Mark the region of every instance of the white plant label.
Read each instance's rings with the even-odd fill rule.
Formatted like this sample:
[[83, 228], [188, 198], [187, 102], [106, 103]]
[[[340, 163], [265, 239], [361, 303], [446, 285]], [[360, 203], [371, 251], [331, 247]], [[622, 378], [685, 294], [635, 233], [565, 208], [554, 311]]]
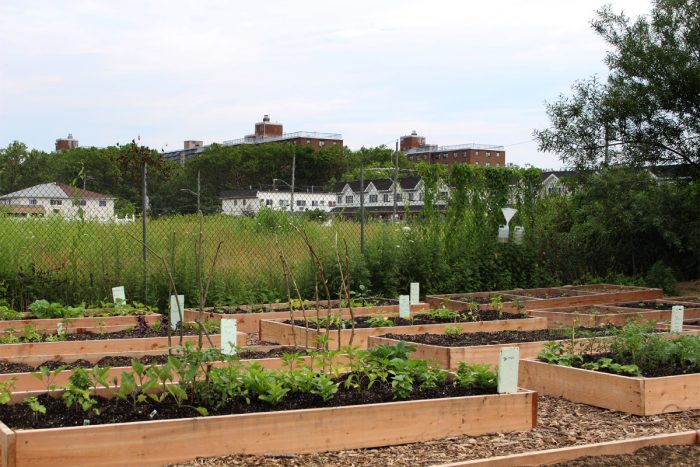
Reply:
[[221, 334], [220, 338], [222, 355], [236, 355], [237, 339], [237, 319], [222, 319], [220, 323], [221, 329]]
[[63, 334], [63, 323], [59, 322], [58, 324], [57, 322], [57, 335], [59, 335], [59, 336]]
[[399, 300], [399, 316], [402, 318], [410, 318], [410, 297], [407, 295], [400, 295]]
[[498, 393], [513, 393], [517, 392], [518, 380], [519, 358], [519, 347], [505, 347], [500, 350], [498, 370], [498, 390], [497, 388]]
[[180, 311], [184, 317], [184, 295], [170, 295], [170, 321], [171, 329], [175, 330], [180, 322]]
[[125, 290], [124, 286], [120, 286], [112, 288], [113, 302], [116, 304], [125, 304], [126, 302]]
[[410, 285], [410, 303], [411, 305], [415, 305], [419, 304], [420, 300], [419, 295], [420, 290], [420, 286], [418, 282], [412, 282]]
[[672, 312], [670, 330], [672, 332], [681, 332], [683, 327], [684, 313], [684, 306], [672, 306]]

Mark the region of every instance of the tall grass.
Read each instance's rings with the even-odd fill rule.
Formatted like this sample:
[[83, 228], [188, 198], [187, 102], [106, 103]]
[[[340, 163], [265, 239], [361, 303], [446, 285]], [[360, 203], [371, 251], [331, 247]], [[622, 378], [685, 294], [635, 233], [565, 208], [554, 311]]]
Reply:
[[[148, 297], [143, 296], [143, 265], [140, 223], [121, 224], [69, 221], [56, 217], [39, 219], [22, 219], [0, 216], [0, 285], [5, 288], [8, 301], [17, 308], [22, 308], [38, 297], [70, 303], [88, 302], [93, 303], [109, 299], [111, 287], [122, 284], [126, 287], [128, 298], [153, 304], [167, 296], [168, 285], [162, 265], [152, 254], [148, 261]], [[304, 286], [312, 281], [306, 246], [285, 218], [213, 216], [204, 216], [201, 223], [204, 239], [204, 261], [209, 268], [217, 243], [223, 241], [210, 294], [210, 303], [241, 303], [282, 298], [283, 277], [275, 246], [279, 242], [295, 274]], [[193, 304], [197, 293], [195, 243], [200, 227], [199, 216], [187, 215], [148, 220], [147, 241], [149, 249], [166, 258], [175, 257], [175, 277], [178, 289]], [[348, 241], [351, 257], [359, 257], [359, 224], [349, 221], [336, 221], [329, 227], [313, 221], [295, 220], [321, 252], [332, 252], [336, 234]], [[365, 235], [368, 243], [379, 238], [388, 238], [396, 234], [395, 226], [379, 222], [368, 222]]]

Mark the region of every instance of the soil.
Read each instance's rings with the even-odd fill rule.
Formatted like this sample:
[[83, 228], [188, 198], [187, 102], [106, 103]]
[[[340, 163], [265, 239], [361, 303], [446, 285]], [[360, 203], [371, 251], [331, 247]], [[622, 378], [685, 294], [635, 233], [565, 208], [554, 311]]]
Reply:
[[[442, 334], [431, 334], [427, 333], [414, 335], [388, 334], [381, 337], [437, 346], [452, 347], [459, 347], [502, 344], [517, 343], [537, 342], [571, 338], [570, 331], [565, 329], [545, 329], [547, 330], [486, 332], [466, 333], [455, 336], [450, 336]], [[577, 337], [589, 337], [594, 334], [598, 336], [603, 336], [609, 334], [608, 329], [617, 329], [613, 327], [605, 328], [577, 328]]]
[[[481, 305], [490, 304], [493, 297], [502, 296], [499, 294], [494, 294], [483, 297], [481, 296], [453, 297], [448, 299], [451, 300], [467, 303], [475, 303]], [[512, 299], [506, 297], [502, 303], [509, 303]]]
[[[271, 467], [322, 467], [425, 466], [493, 457], [539, 450], [656, 435], [697, 429], [700, 424], [700, 410], [643, 417], [570, 402], [556, 397], [540, 395], [538, 402], [538, 422], [535, 430], [515, 433], [498, 433], [474, 437], [470, 436], [451, 437], [432, 441], [384, 447], [298, 455], [270, 456], [259, 456], [236, 454], [215, 458], [201, 458], [177, 465], [184, 467], [264, 466]], [[636, 462], [623, 462], [614, 465], [640, 465]]]
[[[83, 341], [94, 340], [117, 339], [168, 337], [168, 327], [166, 323], [156, 328], [148, 325], [143, 317], [137, 317], [140, 321], [135, 327], [120, 331], [102, 333], [89, 331], [80, 329], [76, 332], [67, 333], [63, 334], [62, 340], [67, 341]], [[186, 326], [183, 330], [183, 335], [198, 335], [198, 330], [192, 327]], [[46, 338], [56, 334], [49, 333], [45, 334], [41, 334], [41, 342], [48, 342]], [[179, 335], [179, 329], [171, 332], [174, 339]], [[15, 335], [22, 339], [22, 332], [16, 332]]]
[[[79, 408], [67, 407], [63, 400], [54, 398], [46, 394], [38, 396], [40, 403], [46, 407], [46, 414], [35, 416], [26, 404], [8, 405], [0, 405], [0, 420], [13, 429], [41, 428], [82, 426], [87, 419], [90, 425], [196, 417], [200, 414], [190, 406], [178, 407], [171, 397], [160, 403], [149, 400], [134, 407], [129, 403], [115, 398], [110, 400], [100, 397], [95, 398], [98, 402], [94, 409], [86, 412]], [[232, 400], [219, 410], [210, 409], [209, 415], [219, 415], [279, 411], [313, 408], [347, 406], [387, 402], [394, 401], [390, 383], [376, 383], [371, 388], [345, 389], [341, 383], [335, 396], [327, 402], [323, 402], [320, 396], [307, 393], [288, 394], [278, 405], [272, 405], [253, 398], [249, 405], [243, 400]], [[433, 390], [420, 391], [417, 384], [410, 397], [403, 400], [420, 400], [494, 393], [475, 390], [466, 390], [450, 384]]]
[[[225, 314], [241, 314], [256, 313], [279, 312], [290, 312], [289, 307], [270, 309], [268, 304], [263, 305], [243, 306], [235, 306], [217, 307], [205, 310], [212, 313]], [[370, 298], [366, 300], [358, 300], [362, 307], [381, 306], [398, 305], [398, 301], [384, 298]], [[316, 309], [315, 301], [306, 306], [307, 311]], [[337, 309], [346, 308], [336, 304], [331, 306], [331, 309]], [[324, 310], [329, 308], [322, 301], [320, 308]], [[294, 308], [295, 311], [301, 311], [301, 308]]]
[[[66, 362], [54, 360], [45, 361], [36, 367], [20, 363], [16, 363], [5, 360], [0, 360], [0, 374], [33, 372], [41, 366], [47, 366], [51, 371], [61, 366], [67, 367], [67, 369], [79, 368], [93, 368], [94, 366], [105, 367], [130, 367], [134, 359], [146, 365], [167, 363], [168, 355], [165, 354], [161, 355], [149, 355], [138, 358], [127, 356], [115, 356], [105, 357], [94, 363], [81, 359], [71, 362]], [[289, 346], [273, 348], [268, 351], [244, 350], [240, 351], [238, 355], [241, 359], [258, 359], [280, 357], [286, 353], [303, 352], [303, 350]]]
[[547, 299], [578, 296], [575, 292], [565, 291], [553, 290], [548, 292], [540, 292], [514, 291], [508, 293], [519, 296], [534, 298]]
[[642, 301], [638, 302], [621, 303], [613, 306], [638, 309], [659, 310], [664, 310], [671, 311], [674, 305], [683, 305], [684, 303], [675, 302], [671, 303], [663, 303], [655, 301]]
[[[80, 318], [91, 318], [98, 317], [102, 318], [107, 317], [114, 317], [121, 316], [126, 317], [131, 316], [136, 317], [145, 315], [153, 312], [143, 310], [133, 311], [126, 314], [106, 309], [104, 310], [86, 310], [79, 316], [68, 318], [68, 320]], [[28, 312], [17, 320], [27, 320], [48, 319], [46, 318], [39, 318]], [[49, 318], [60, 320], [63, 318]], [[4, 321], [13, 321], [11, 320], [1, 320]]]
[[[396, 317], [387, 318], [394, 324], [387, 324], [387, 327], [394, 327], [433, 324], [448, 324], [457, 322], [464, 323], [482, 321], [504, 320], [515, 319], [524, 319], [529, 318], [525, 315], [508, 313], [506, 312], [499, 313], [494, 310], [480, 310], [473, 313], [473, 318], [465, 317], [456, 321], [453, 319], [438, 319], [430, 317], [430, 315], [421, 313], [414, 315], [411, 319]], [[371, 321], [374, 317], [363, 316], [355, 318], [355, 329], [378, 327], [386, 327], [384, 326], [371, 326]], [[303, 320], [295, 320], [294, 324], [303, 328], [305, 324]], [[350, 329], [350, 324], [345, 320], [343, 329]], [[337, 330], [338, 326], [334, 324], [329, 328], [332, 330]], [[291, 324], [291, 320], [285, 320], [284, 324]], [[315, 329], [319, 329], [312, 324], [310, 328]]]
[[567, 467], [616, 467], [624, 465], [631, 465], [648, 467], [665, 466], [694, 467], [700, 463], [700, 445], [692, 445], [688, 446], [652, 446], [639, 449], [632, 454], [611, 456], [588, 456], [563, 463], [554, 464], [554, 466]]

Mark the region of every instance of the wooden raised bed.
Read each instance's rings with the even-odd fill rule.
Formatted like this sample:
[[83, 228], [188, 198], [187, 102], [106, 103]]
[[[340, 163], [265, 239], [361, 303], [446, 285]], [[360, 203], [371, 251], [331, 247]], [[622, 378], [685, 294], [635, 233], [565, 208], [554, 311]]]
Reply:
[[696, 409], [700, 409], [700, 373], [653, 378], [623, 376], [541, 362], [531, 359], [522, 359], [519, 368], [519, 378], [520, 386], [535, 390], [539, 393], [557, 396], [575, 402], [634, 414], [642, 416]]
[[668, 297], [661, 299], [660, 300], [660, 301], [667, 302], [677, 302], [675, 301], [690, 302], [696, 304], [700, 304], [700, 296], [682, 296], [678, 297]]
[[570, 285], [559, 287], [559, 289], [564, 289], [592, 293], [593, 296], [603, 299], [592, 302], [588, 302], [584, 304], [596, 303], [598, 304], [607, 303], [618, 303], [631, 301], [650, 300], [663, 298], [663, 290], [658, 288], [651, 288], [610, 284], [589, 284], [585, 285]]
[[444, 437], [530, 430], [536, 426], [537, 394], [531, 391], [522, 390], [514, 394], [474, 396], [312, 409], [295, 410], [90, 426], [28, 430], [12, 430], [0, 422], [0, 458], [3, 466], [55, 466], [58, 459], [62, 465], [81, 466], [116, 466], [127, 465], [152, 466], [185, 461], [199, 456], [219, 456], [231, 453], [260, 455], [303, 453], [365, 448], [425, 441]]
[[[14, 387], [13, 392], [37, 392], [46, 391], [46, 384], [29, 372], [22, 373], [10, 373], [0, 374], [0, 383], [14, 378]], [[267, 357], [269, 358], [249, 359], [244, 359], [238, 360], [243, 364], [256, 362], [265, 369], [281, 369], [284, 363], [281, 357]], [[56, 387], [60, 387], [68, 383], [70, 377], [74, 372], [70, 369], [65, 369], [54, 378], [53, 377], [52, 382]], [[111, 367], [108, 373], [107, 381], [112, 381], [113, 377], [117, 378], [117, 384], [120, 384], [121, 371], [132, 371], [131, 367]], [[84, 359], [95, 363], [105, 356], [105, 354], [87, 354]], [[250, 350], [266, 351], [271, 349], [275, 346], [252, 346], [245, 349]], [[157, 353], [143, 352], [137, 354], [127, 355], [136, 358], [146, 355], [159, 355], [168, 351], [165, 350]], [[311, 358], [305, 355], [297, 365], [308, 364]], [[218, 367], [222, 367], [228, 364], [227, 362], [213, 362], [211, 366]], [[173, 373], [173, 382], [177, 382], [179, 378], [177, 373]], [[118, 354], [110, 354], [110, 356], [121, 356], [126, 354], [120, 353]], [[342, 362], [343, 356], [341, 355], [337, 357]], [[74, 358], [66, 361], [73, 361], [78, 360]], [[36, 363], [38, 364], [47, 360], [43, 360]]]
[[93, 331], [112, 332], [126, 329], [138, 325], [138, 317], [143, 317], [147, 324], [153, 324], [162, 320], [162, 315], [155, 313], [148, 313], [150, 314], [138, 315], [99, 317], [87, 317], [60, 319], [38, 319], [6, 320], [0, 321], [0, 332], [4, 332], [7, 329], [13, 329], [19, 332], [23, 326], [31, 325], [38, 331], [56, 332], [58, 324], [62, 322], [64, 332], [78, 332]]
[[538, 309], [529, 311], [529, 315], [547, 318], [549, 329], [555, 329], [574, 326], [593, 327], [607, 325], [623, 326], [628, 321], [632, 319], [640, 319], [644, 321], [652, 321], [657, 322], [661, 320], [661, 313], [657, 311], [616, 307], [604, 305], [589, 305], [587, 306], [581, 306]]
[[672, 306], [677, 305], [684, 306], [684, 319], [696, 319], [700, 318], [700, 303], [687, 302], [676, 300], [654, 300], [654, 302], [658, 302], [666, 306], [662, 309], [648, 310], [646, 309], [624, 306], [624, 304], [612, 305], [605, 306], [607, 309], [614, 312], [640, 312], [645, 313], [658, 312], [658, 321], [670, 321], [672, 313]]
[[[149, 338], [107, 339], [102, 340], [70, 341], [11, 344], [0, 344], [0, 358], [19, 356], [25, 356], [42, 355], [61, 356], [75, 354], [130, 352], [157, 350], [168, 346], [168, 337], [153, 337]], [[245, 346], [247, 342], [247, 334], [238, 332], [236, 345]], [[184, 336], [183, 342], [198, 343], [198, 335]], [[210, 335], [215, 346], [220, 346], [220, 335]], [[173, 347], [179, 343], [179, 336], [173, 336], [172, 341]], [[205, 348], [210, 346], [205, 336], [204, 341]]]
[[[530, 318], [435, 324], [423, 324], [411, 326], [401, 326], [366, 328], [359, 328], [354, 331], [353, 346], [361, 348], [367, 348], [369, 336], [379, 336], [390, 333], [412, 334], [435, 333], [443, 333], [446, 327], [453, 327], [457, 326], [464, 332], [490, 332], [506, 330], [536, 330], [545, 329], [547, 325], [546, 318], [531, 317]], [[294, 334], [296, 334], [297, 344], [303, 347], [307, 333], [305, 328], [284, 323], [280, 320], [261, 320], [260, 325], [260, 341], [271, 342], [284, 345], [294, 345]], [[351, 329], [340, 330], [340, 346], [344, 347], [350, 344]], [[309, 345], [313, 345], [318, 335], [324, 336], [325, 330], [308, 329], [308, 336]], [[331, 348], [337, 347], [338, 331], [333, 329], [329, 333]]]
[[[469, 305], [469, 300], [473, 299], [477, 300], [487, 300], [494, 296], [501, 296], [502, 299], [503, 311], [515, 312], [518, 308], [512, 304], [513, 299], [523, 298], [497, 291], [495, 292], [486, 292], [460, 293], [436, 295], [426, 295], [426, 301], [433, 309], [444, 308], [454, 311], [463, 311], [468, 309]], [[490, 303], [480, 303], [478, 309], [491, 309]], [[537, 299], [525, 298], [525, 301]]]
[[613, 456], [633, 453], [642, 448], [653, 446], [693, 445], [700, 444], [700, 432], [691, 430], [677, 433], [665, 434], [582, 445], [514, 454], [439, 465], [434, 467], [511, 467], [548, 465], [561, 463], [589, 456]]
[[[275, 308], [282, 308], [289, 305], [285, 304], [271, 304], [269, 310], [262, 312], [232, 313], [228, 314], [209, 312], [205, 311], [205, 319], [217, 320], [226, 319], [237, 319], [237, 327], [239, 331], [249, 333], [255, 333], [260, 332], [260, 321], [264, 319], [289, 319], [290, 315], [289, 311], [275, 311]], [[366, 307], [353, 307], [353, 314], [356, 316], [368, 316], [385, 313], [398, 314], [399, 310], [398, 302], [396, 305], [390, 305]], [[185, 321], [193, 321], [199, 316], [199, 312], [194, 309], [185, 309], [184, 314]], [[426, 303], [421, 303], [410, 306], [411, 313], [415, 313], [429, 309], [430, 306]], [[338, 308], [330, 310], [333, 313], [340, 314], [342, 318], [346, 319], [350, 318], [350, 312], [349, 308]], [[294, 310], [294, 315], [295, 319], [303, 319], [303, 314], [301, 310]], [[316, 317], [316, 310], [307, 310], [306, 314], [309, 318]], [[321, 309], [318, 315], [322, 317], [328, 315], [328, 310]], [[337, 304], [339, 300], [333, 300], [331, 304]]]
[[[506, 347], [518, 347], [520, 359], [535, 359], [548, 341], [543, 341], [519, 343], [513, 343], [452, 347], [432, 345], [414, 342], [406, 341], [407, 345], [415, 347], [416, 351], [410, 354], [410, 358], [432, 361], [443, 368], [450, 370], [456, 370], [462, 361], [470, 364], [475, 363], [484, 363], [498, 366], [500, 350]], [[369, 336], [368, 341], [368, 346], [373, 347], [381, 345], [396, 345], [400, 340], [379, 336]], [[605, 337], [581, 338], [575, 340], [577, 344], [583, 346], [590, 341], [605, 342], [610, 337]], [[688, 329], [681, 334], [700, 335], [700, 328], [696, 330]], [[570, 341], [570, 339], [560, 339], [556, 342]], [[678, 334], [668, 334], [667, 337], [674, 337]]]

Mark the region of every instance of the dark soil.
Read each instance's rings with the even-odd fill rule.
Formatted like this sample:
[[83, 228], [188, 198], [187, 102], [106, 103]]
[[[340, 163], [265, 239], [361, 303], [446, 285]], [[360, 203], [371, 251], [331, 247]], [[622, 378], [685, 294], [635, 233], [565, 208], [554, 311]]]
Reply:
[[[382, 337], [424, 344], [449, 347], [459, 347], [502, 344], [517, 343], [537, 342], [571, 338], [570, 330], [560, 329], [546, 329], [548, 330], [486, 332], [466, 333], [455, 336], [450, 336], [442, 334], [419, 334], [415, 335], [387, 334]], [[613, 327], [606, 327], [602, 328], [577, 328], [577, 337], [589, 337], [593, 335], [601, 336], [608, 335]]]
[[[204, 310], [212, 313], [225, 314], [239, 314], [256, 313], [279, 312], [288, 312], [290, 311], [289, 307], [270, 309], [269, 306], [262, 305], [258, 307], [252, 308], [240, 305], [241, 306], [231, 306], [217, 307], [212, 309]], [[361, 307], [398, 305], [398, 301], [396, 300], [381, 298], [369, 298], [369, 299], [359, 301]], [[305, 306], [307, 311], [316, 309], [316, 304], [314, 300], [313, 302]], [[327, 302], [322, 300], [319, 308], [323, 310], [328, 309]], [[335, 309], [348, 308], [345, 306], [341, 307], [339, 304], [332, 305], [330, 309]], [[294, 308], [294, 311], [301, 311], [301, 308]]]
[[[115, 356], [105, 357], [94, 363], [81, 359], [71, 362], [65, 362], [54, 360], [45, 361], [36, 367], [20, 363], [15, 363], [4, 360], [0, 360], [0, 374], [33, 372], [41, 366], [47, 366], [51, 371], [61, 366], [67, 367], [67, 369], [79, 368], [93, 368], [94, 366], [105, 367], [130, 367], [135, 359], [146, 365], [167, 363], [168, 354], [160, 355], [149, 355], [138, 358], [127, 356]], [[303, 353], [303, 350], [289, 346], [272, 349], [268, 351], [243, 350], [238, 354], [241, 359], [258, 359], [280, 357], [287, 353], [299, 352]]]
[[673, 303], [664, 303], [653, 301], [643, 301], [639, 302], [633, 302], [611, 305], [620, 307], [640, 309], [657, 310], [664, 310], [671, 311], [674, 305], [682, 305], [682, 303], [675, 302]]
[[652, 446], [639, 449], [632, 454], [609, 456], [589, 456], [562, 463], [554, 464], [554, 466], [567, 467], [615, 467], [629, 465], [641, 467], [673, 466], [686, 467], [696, 466], [700, 464], [700, 445], [692, 445], [688, 446]]
[[534, 298], [546, 299], [577, 296], [572, 292], [554, 290], [549, 292], [536, 292], [518, 291], [508, 292], [513, 295]]
[[[456, 321], [452, 318], [443, 320], [434, 318], [427, 314], [415, 314], [411, 319], [396, 317], [387, 318], [392, 322], [394, 327], [433, 324], [448, 324], [457, 322], [462, 323], [485, 321], [519, 319], [526, 319], [528, 316], [503, 312], [499, 315], [498, 311], [492, 310], [481, 310], [475, 312], [473, 318], [467, 317]], [[355, 329], [368, 328], [373, 328], [370, 323], [373, 317], [364, 316], [355, 318]], [[305, 322], [302, 320], [295, 320], [294, 324], [303, 327]], [[345, 320], [344, 329], [350, 329], [350, 323]], [[285, 324], [291, 324], [291, 320], [285, 320]], [[333, 325], [330, 329], [337, 330], [337, 326]], [[312, 325], [312, 329], [319, 329]], [[373, 326], [376, 327], [385, 327], [383, 326]]]
[[[86, 412], [74, 407], [68, 408], [62, 400], [43, 394], [38, 399], [46, 408], [46, 414], [35, 416], [27, 405], [0, 405], [0, 419], [8, 426], [15, 429], [60, 427], [61, 426], [82, 426], [87, 419], [90, 425], [169, 419], [200, 416], [192, 407], [179, 407], [169, 398], [160, 404], [150, 400], [134, 407], [129, 403], [117, 399], [109, 400], [97, 396], [98, 404], [91, 410]], [[394, 401], [390, 384], [374, 384], [371, 389], [344, 389], [342, 383], [335, 396], [327, 402], [323, 402], [320, 396], [304, 393], [288, 394], [279, 405], [273, 406], [253, 398], [249, 405], [243, 400], [231, 400], [220, 410], [209, 410], [209, 415], [218, 415], [291, 410], [324, 407], [333, 407], [388, 402]], [[473, 395], [491, 393], [464, 389], [448, 385], [437, 389], [421, 391], [416, 387], [408, 400], [430, 399]], [[196, 406], [195, 402], [187, 402]]]

